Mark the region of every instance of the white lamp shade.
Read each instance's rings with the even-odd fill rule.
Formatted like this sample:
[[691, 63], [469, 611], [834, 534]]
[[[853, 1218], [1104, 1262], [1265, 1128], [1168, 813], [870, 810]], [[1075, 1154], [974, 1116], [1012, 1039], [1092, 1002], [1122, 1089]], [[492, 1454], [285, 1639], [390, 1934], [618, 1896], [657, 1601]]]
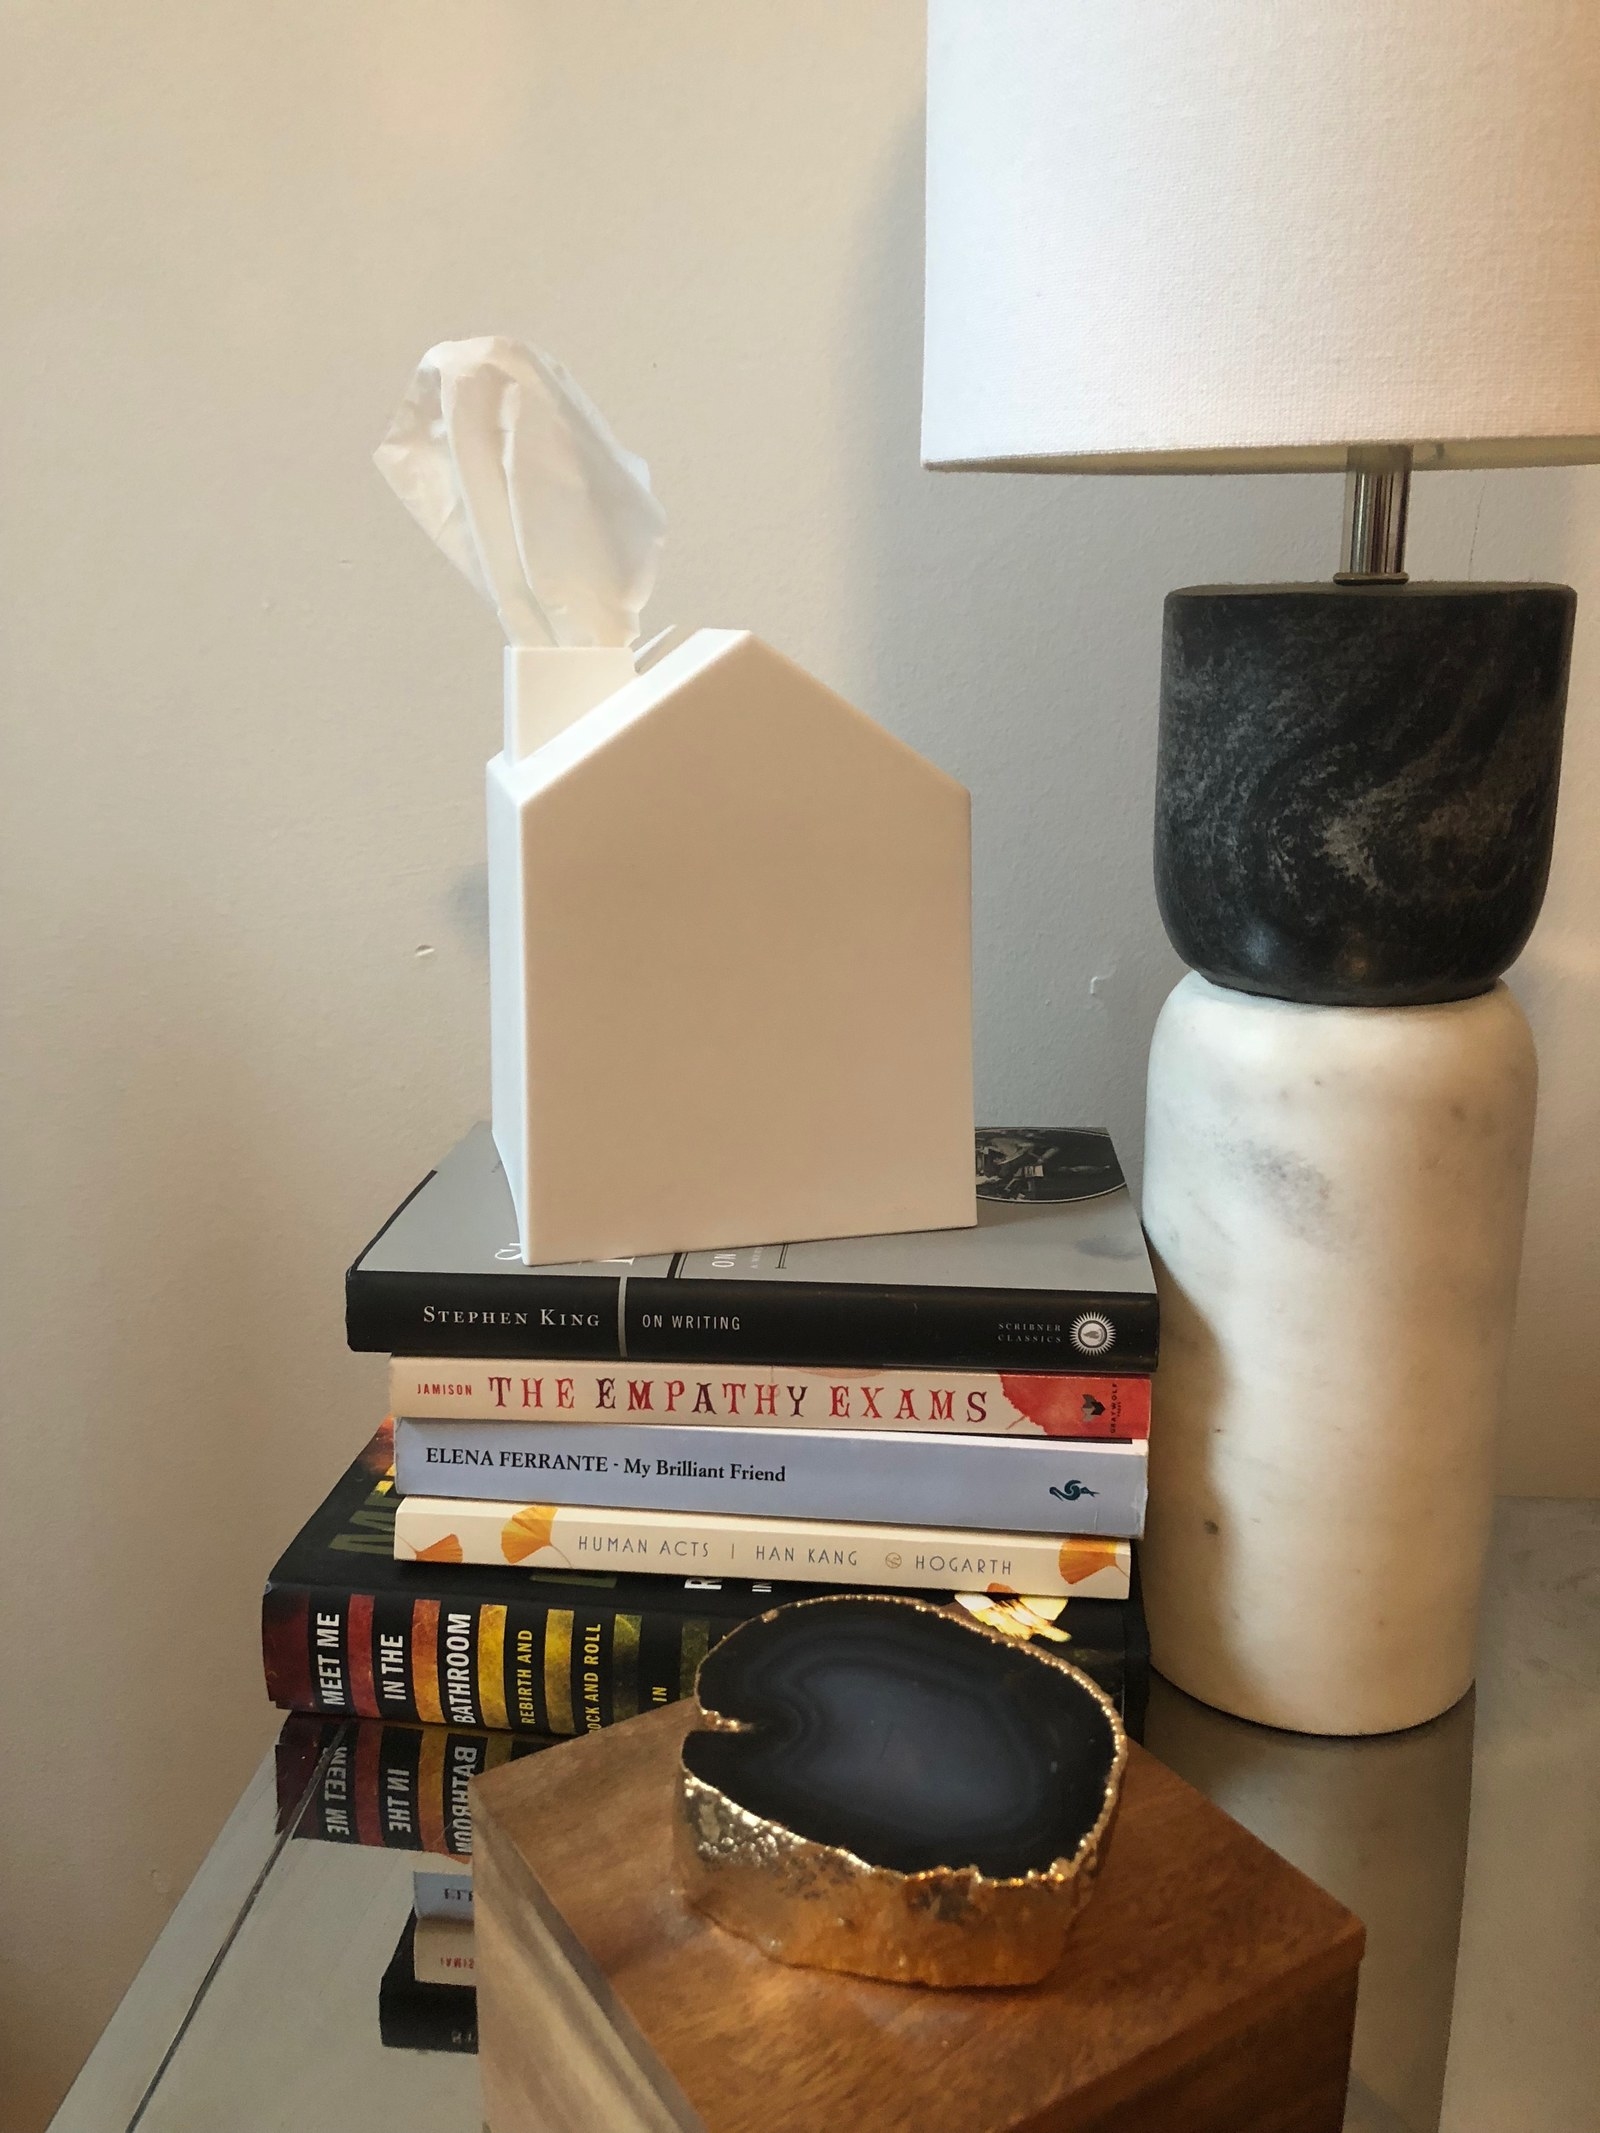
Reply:
[[1600, 460], [1600, 0], [929, 0], [925, 462], [1088, 471], [1344, 467], [1352, 445], [1412, 443], [1419, 467]]

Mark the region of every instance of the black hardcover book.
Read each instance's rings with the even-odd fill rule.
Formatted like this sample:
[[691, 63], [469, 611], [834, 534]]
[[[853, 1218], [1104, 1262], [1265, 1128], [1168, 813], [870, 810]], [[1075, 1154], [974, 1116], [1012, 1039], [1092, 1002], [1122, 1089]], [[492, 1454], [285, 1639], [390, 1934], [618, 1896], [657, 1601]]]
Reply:
[[[597, 1729], [690, 1694], [701, 1658], [739, 1621], [830, 1588], [809, 1584], [604, 1573], [566, 1574], [448, 1562], [395, 1562], [391, 1425], [381, 1428], [275, 1565], [262, 1596], [262, 1641], [268, 1694], [282, 1708], [331, 1716], [421, 1722], [421, 1753], [444, 1753], [443, 1774], [419, 1768], [416, 1799], [426, 1803], [444, 1785], [445, 1813], [484, 1761], [483, 1734], [507, 1731], [562, 1737]], [[1130, 1650], [1142, 1667], [1142, 1626], [1135, 1603], [1088, 1599], [1018, 1603], [987, 1595], [978, 1605], [1013, 1616], [1005, 1626], [1044, 1637], [1098, 1681], [1121, 1707], [1129, 1702]], [[330, 1766], [334, 1820], [353, 1813], [367, 1793], [337, 1760]], [[389, 1751], [395, 1766], [411, 1751], [402, 1730]], [[948, 1603], [954, 1595], [918, 1592], [920, 1600]], [[393, 1775], [396, 1802], [405, 1786]]]
[[381, 1981], [379, 1991], [379, 2026], [382, 2045], [389, 2048], [476, 2053], [477, 2047], [477, 2007], [475, 1990], [471, 1986], [417, 1982], [414, 1972], [415, 1917], [408, 1919]]
[[488, 1127], [480, 1124], [407, 1199], [346, 1274], [347, 1334], [351, 1348], [409, 1354], [926, 1366], [1026, 1372], [1150, 1371], [1157, 1354], [1157, 1302], [1142, 1231], [1108, 1135], [1094, 1130], [990, 1129], [977, 1135], [978, 1221], [975, 1228], [750, 1246], [591, 1264], [528, 1268], [521, 1263], [511, 1196]]
[[[1132, 1572], [1130, 1598], [1120, 1606], [1125, 1624], [1120, 1694], [1109, 1687], [1093, 1667], [1085, 1666], [1116, 1701], [1127, 1733], [1135, 1741], [1144, 1742], [1150, 1683], [1151, 1657], [1147, 1619], [1143, 1610], [1139, 1550], [1136, 1545], [1132, 1551]], [[1069, 1649], [1064, 1655], [1078, 1663], [1075, 1653]]]

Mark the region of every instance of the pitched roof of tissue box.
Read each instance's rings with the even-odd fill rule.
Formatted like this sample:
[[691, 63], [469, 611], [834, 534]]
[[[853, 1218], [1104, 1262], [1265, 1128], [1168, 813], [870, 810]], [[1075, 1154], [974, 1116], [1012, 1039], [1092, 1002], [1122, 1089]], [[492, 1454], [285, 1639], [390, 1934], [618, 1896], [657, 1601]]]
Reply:
[[[973, 1222], [969, 807], [966, 790], [795, 664], [746, 632], [697, 630], [637, 676], [613, 663], [610, 691], [524, 755], [501, 754], [488, 767], [494, 1131], [517, 1206], [523, 1259], [537, 1264], [799, 1238], [963, 1226]], [[562, 661], [627, 661], [627, 654], [508, 651], [508, 697], [527, 707]], [[508, 732], [551, 731], [536, 714]]]

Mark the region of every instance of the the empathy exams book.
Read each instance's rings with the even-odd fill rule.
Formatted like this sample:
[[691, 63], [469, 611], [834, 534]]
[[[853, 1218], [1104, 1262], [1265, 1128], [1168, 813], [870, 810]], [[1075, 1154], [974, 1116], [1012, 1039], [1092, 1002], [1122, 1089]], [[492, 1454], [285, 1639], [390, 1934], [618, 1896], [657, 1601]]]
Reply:
[[726, 1366], [658, 1363], [594, 1364], [579, 1361], [394, 1356], [389, 1367], [389, 1411], [417, 1419], [717, 1423], [764, 1427], [914, 1431], [1139, 1441], [1148, 1436], [1152, 1382], [1148, 1376], [823, 1368], [761, 1364]]

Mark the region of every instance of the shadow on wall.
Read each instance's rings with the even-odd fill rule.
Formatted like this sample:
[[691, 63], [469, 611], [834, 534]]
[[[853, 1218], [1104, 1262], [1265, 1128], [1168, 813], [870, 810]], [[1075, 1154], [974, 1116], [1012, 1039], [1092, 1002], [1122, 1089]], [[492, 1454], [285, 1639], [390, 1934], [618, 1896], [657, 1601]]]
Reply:
[[1049, 1120], [1108, 1124], [1137, 1183], [1142, 1145], [1144, 1058], [1159, 1005], [1184, 968], [1166, 941], [1154, 901], [1151, 848], [1162, 604], [1169, 589], [1187, 582], [1321, 574], [1332, 566], [1341, 494], [1337, 477], [1061, 477], [923, 472], [919, 461], [923, 227], [923, 136], [920, 121], [897, 144], [878, 193], [864, 208], [841, 404], [858, 411], [854, 446], [874, 513], [853, 623], [873, 711], [969, 785], [973, 794], [977, 1080], [980, 1115], [995, 1121]]

